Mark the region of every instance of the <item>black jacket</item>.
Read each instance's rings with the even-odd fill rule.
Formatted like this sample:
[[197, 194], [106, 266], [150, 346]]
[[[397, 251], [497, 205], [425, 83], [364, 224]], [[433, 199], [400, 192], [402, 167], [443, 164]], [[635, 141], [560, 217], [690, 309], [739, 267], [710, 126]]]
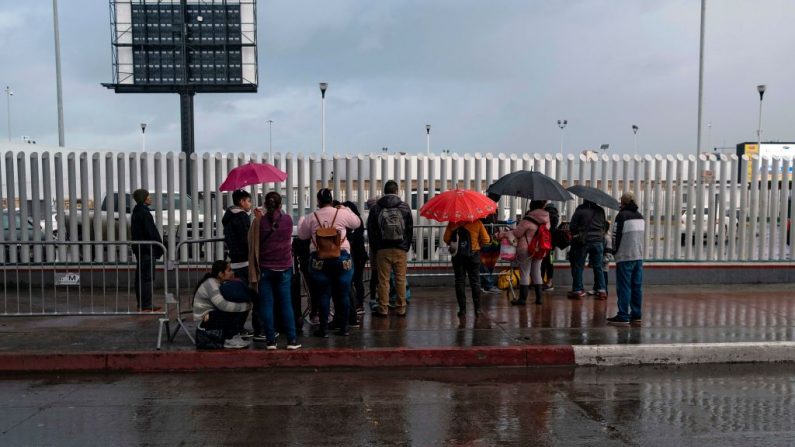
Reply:
[[[405, 251], [410, 251], [413, 235], [413, 219], [410, 207], [395, 194], [387, 194], [379, 199], [369, 212], [367, 223], [368, 238], [370, 243], [370, 247], [375, 251], [388, 248], [399, 248]], [[403, 241], [381, 241], [381, 230], [379, 222], [379, 217], [382, 210], [386, 208], [399, 208], [404, 221]]]
[[[579, 234], [584, 233], [584, 243], [589, 243], [596, 242], [603, 243], [606, 229], [606, 219], [604, 209], [592, 202], [586, 201], [583, 204], [577, 207], [572, 217], [570, 224], [570, 229], [572, 236]], [[572, 242], [574, 244], [580, 244], [576, 237]]]
[[557, 228], [559, 224], [559, 212], [557, 208], [550, 202], [545, 205], [544, 210], [548, 212], [550, 220], [550, 228], [553, 230]]
[[248, 234], [251, 223], [249, 215], [241, 208], [236, 206], [227, 209], [222, 219], [222, 223], [224, 227], [224, 233], [225, 243], [232, 263], [236, 263], [247, 262], [249, 253], [248, 242]]
[[[163, 243], [161, 236], [158, 230], [153, 217], [148, 206], [141, 204], [137, 204], [134, 208], [131, 214], [131, 236], [133, 241], [153, 241]], [[163, 249], [159, 246], [153, 246], [132, 244], [132, 251], [137, 255], [150, 256], [158, 260], [163, 254]], [[145, 249], [139, 254], [139, 248]], [[149, 251], [151, 246], [151, 254]]]

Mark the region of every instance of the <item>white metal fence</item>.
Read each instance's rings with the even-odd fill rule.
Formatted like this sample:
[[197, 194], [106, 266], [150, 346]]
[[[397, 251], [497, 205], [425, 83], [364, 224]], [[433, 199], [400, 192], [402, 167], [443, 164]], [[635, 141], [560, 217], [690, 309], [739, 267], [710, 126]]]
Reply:
[[[793, 202], [790, 159], [695, 156], [607, 156], [592, 158], [543, 154], [453, 155], [370, 155], [319, 157], [314, 155], [276, 154], [272, 163], [289, 173], [285, 183], [261, 185], [249, 188], [256, 203], [261, 203], [265, 193], [273, 189], [284, 196], [284, 208], [292, 213], [296, 221], [316, 207], [316, 191], [323, 186], [331, 187], [337, 199], [354, 201], [364, 213], [365, 201], [380, 194], [385, 180], [398, 180], [401, 195], [416, 209], [435, 194], [456, 187], [484, 191], [496, 178], [521, 168], [540, 171], [568, 186], [575, 184], [593, 185], [617, 197], [625, 190], [634, 191], [641, 211], [648, 220], [647, 260], [727, 261], [732, 260], [790, 260], [789, 223]], [[0, 194], [4, 228], [0, 240], [128, 241], [132, 191], [143, 186], [154, 194], [154, 215], [171, 259], [212, 259], [222, 253], [222, 243], [210, 244], [199, 253], [192, 253], [185, 244], [177, 251], [180, 240], [213, 238], [223, 234], [221, 220], [225, 207], [231, 204], [231, 195], [216, 190], [230, 169], [249, 161], [268, 161], [268, 154], [199, 154], [186, 158], [184, 154], [105, 152], [5, 152], [0, 159]], [[132, 256], [125, 250], [107, 253], [84, 245], [61, 245], [30, 253], [25, 250], [18, 255], [26, 259], [8, 258], [8, 262], [26, 261], [103, 262], [133, 262]], [[505, 197], [500, 202], [501, 218], [515, 216], [527, 205], [524, 199]], [[570, 218], [578, 201], [557, 204], [563, 220]], [[415, 249], [419, 262], [435, 257], [435, 250]], [[417, 224], [433, 224], [425, 219], [417, 219]]]

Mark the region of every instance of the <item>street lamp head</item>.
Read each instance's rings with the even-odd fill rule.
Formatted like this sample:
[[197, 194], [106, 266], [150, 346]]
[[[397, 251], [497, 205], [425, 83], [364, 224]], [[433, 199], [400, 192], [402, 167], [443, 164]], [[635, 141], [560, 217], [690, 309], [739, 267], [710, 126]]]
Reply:
[[321, 93], [325, 93], [328, 87], [328, 83], [324, 82], [320, 82], [322, 83], [319, 83], [319, 86]]
[[637, 132], [639, 129], [640, 128], [636, 125], [632, 125], [632, 127], [633, 133], [637, 133]]
[[431, 129], [431, 125], [430, 124], [426, 124], [425, 129], [426, 127], [426, 133], [428, 133], [429, 134]]
[[567, 120], [563, 119], [565, 120], [557, 120], [557, 123], [561, 130], [565, 128], [567, 124]]
[[142, 132], [145, 132], [147, 125], [146, 123], [140, 123], [140, 125]]
[[757, 88], [760, 98], [760, 102], [763, 98], [763, 96], [766, 90], [766, 85], [758, 85]]

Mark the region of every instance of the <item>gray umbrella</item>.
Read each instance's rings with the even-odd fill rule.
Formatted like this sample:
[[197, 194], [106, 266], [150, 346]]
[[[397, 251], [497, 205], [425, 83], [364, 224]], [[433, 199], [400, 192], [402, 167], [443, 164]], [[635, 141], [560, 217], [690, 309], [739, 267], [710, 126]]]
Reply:
[[587, 200], [602, 206], [616, 210], [619, 210], [620, 206], [618, 200], [617, 200], [608, 194], [596, 188], [582, 185], [575, 185], [566, 189], [570, 192], [585, 200]]
[[563, 201], [571, 200], [574, 198], [557, 181], [539, 172], [522, 170], [508, 174], [500, 178], [488, 188], [487, 193], [493, 194], [522, 197], [533, 200], [540, 200]]

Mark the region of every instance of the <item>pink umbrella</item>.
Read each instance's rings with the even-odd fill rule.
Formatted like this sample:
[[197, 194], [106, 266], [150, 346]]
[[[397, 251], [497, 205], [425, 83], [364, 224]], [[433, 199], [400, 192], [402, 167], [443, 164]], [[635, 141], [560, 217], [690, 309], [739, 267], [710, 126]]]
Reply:
[[233, 191], [251, 185], [273, 182], [281, 182], [287, 179], [287, 173], [268, 163], [258, 163], [251, 162], [237, 167], [231, 170], [223, 183], [219, 187], [219, 191]]

